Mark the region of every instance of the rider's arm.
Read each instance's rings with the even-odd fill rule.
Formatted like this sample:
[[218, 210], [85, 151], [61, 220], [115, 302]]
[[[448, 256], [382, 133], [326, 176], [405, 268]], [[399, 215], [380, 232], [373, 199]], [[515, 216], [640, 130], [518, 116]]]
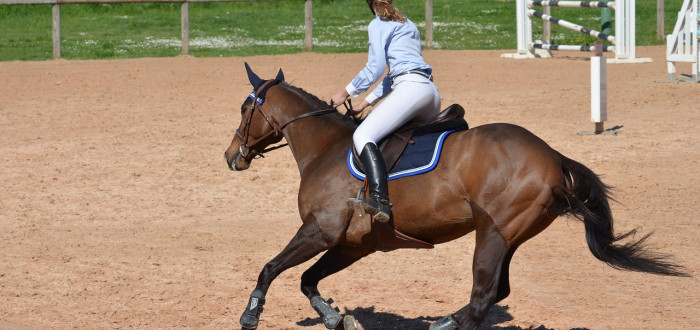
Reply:
[[391, 27], [376, 17], [368, 26], [369, 43], [368, 60], [366, 66], [357, 74], [350, 84], [346, 85], [346, 90], [350, 96], [357, 97], [361, 93], [365, 92], [375, 83], [381, 78], [387, 65], [385, 48], [391, 34]]
[[366, 96], [365, 101], [370, 105], [374, 105], [391, 91], [391, 87], [392, 83], [388, 76], [382, 80], [381, 84], [378, 84], [372, 92]]

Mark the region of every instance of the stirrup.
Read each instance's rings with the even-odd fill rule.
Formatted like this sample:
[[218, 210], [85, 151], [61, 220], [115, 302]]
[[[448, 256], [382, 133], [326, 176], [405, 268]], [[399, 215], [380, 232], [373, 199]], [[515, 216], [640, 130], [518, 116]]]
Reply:
[[353, 198], [349, 198], [346, 203], [352, 209], [356, 212], [358, 212], [358, 216], [362, 217], [365, 214], [372, 216], [374, 220], [383, 223], [388, 223], [391, 217], [391, 204], [388, 205], [389, 210], [382, 210], [381, 202], [375, 202], [379, 205], [374, 205], [374, 201], [370, 200], [361, 199]]
[[383, 223], [390, 222], [392, 205], [387, 201], [385, 203], [376, 197], [371, 197], [367, 199], [361, 197], [364, 190], [364, 188], [360, 188], [356, 197], [354, 198], [349, 198], [346, 202], [349, 208], [354, 210], [358, 217], [362, 217], [366, 214], [372, 216], [374, 220]]
[[388, 223], [391, 217], [391, 204], [387, 202], [385, 203], [376, 198], [371, 198], [368, 200], [363, 200], [363, 205], [367, 213], [373, 216], [374, 220], [383, 223]]
[[392, 211], [392, 205], [389, 201], [387, 197], [382, 195], [378, 193], [371, 193], [367, 200], [363, 201], [365, 206], [365, 210], [369, 213], [372, 214], [375, 220], [386, 224], [390, 220]]

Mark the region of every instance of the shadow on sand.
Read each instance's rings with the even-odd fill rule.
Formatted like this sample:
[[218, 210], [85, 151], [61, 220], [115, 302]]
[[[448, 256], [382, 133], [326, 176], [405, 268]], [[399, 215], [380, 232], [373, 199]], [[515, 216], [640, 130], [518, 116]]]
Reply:
[[[345, 310], [344, 315], [351, 315], [363, 326], [365, 330], [383, 329], [399, 329], [404, 330], [423, 329], [427, 329], [433, 323], [444, 316], [421, 316], [413, 319], [403, 317], [399, 315], [388, 313], [375, 312], [374, 307], [364, 308], [360, 307], [352, 310]], [[500, 326], [498, 325], [514, 319], [508, 312], [509, 306], [494, 305], [489, 312], [485, 321], [480, 327], [483, 329], [521, 330], [525, 329], [532, 330], [548, 330], [553, 329], [542, 325], [535, 327], [524, 328], [516, 326]], [[297, 323], [299, 326], [306, 327], [320, 325], [323, 323], [320, 318], [308, 318]], [[574, 328], [577, 330], [583, 330], [586, 328]], [[340, 327], [342, 329], [342, 322]]]

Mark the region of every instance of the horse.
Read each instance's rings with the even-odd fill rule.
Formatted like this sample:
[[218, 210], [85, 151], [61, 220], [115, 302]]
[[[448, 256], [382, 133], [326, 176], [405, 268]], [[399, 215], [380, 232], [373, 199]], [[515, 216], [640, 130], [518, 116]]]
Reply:
[[[445, 140], [439, 163], [431, 172], [390, 181], [388, 185], [393, 208], [391, 224], [396, 231], [427, 244], [445, 243], [475, 231], [476, 241], [472, 267], [473, 285], [468, 305], [432, 323], [431, 329], [475, 329], [482, 323], [491, 306], [510, 295], [509, 264], [518, 247], [545, 229], [558, 217], [568, 215], [584, 223], [588, 249], [598, 259], [614, 268], [670, 276], [689, 276], [683, 267], [674, 263], [670, 255], [650, 251], [645, 243], [651, 232], [636, 240], [632, 236], [637, 230], [615, 235], [610, 205], [611, 190], [590, 168], [561, 154], [525, 128], [507, 123], [493, 123], [451, 133]], [[240, 321], [242, 328], [255, 329], [258, 325], [267, 292], [273, 280], [284, 271], [324, 253], [301, 277], [301, 290], [329, 330], [338, 327], [343, 317], [320, 293], [317, 287], [320, 281], [378, 250], [382, 239], [375, 226], [359, 235], [350, 234], [362, 219], [345, 202], [355, 195], [363, 183], [348, 172], [346, 159], [358, 121], [341, 113], [317, 97], [286, 82], [281, 68], [275, 79], [263, 80], [245, 63], [253, 91], [241, 106], [241, 121], [224, 156], [229, 168], [234, 171], [247, 170], [254, 160], [270, 150], [284, 145], [268, 148], [284, 139], [291, 150], [300, 172], [298, 203], [301, 225], [284, 249], [263, 267]]]

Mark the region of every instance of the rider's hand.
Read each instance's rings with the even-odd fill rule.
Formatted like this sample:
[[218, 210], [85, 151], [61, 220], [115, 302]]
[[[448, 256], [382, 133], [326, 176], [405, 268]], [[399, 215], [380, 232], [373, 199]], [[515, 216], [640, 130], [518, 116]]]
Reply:
[[351, 116], [355, 116], [358, 115], [363, 112], [363, 110], [370, 104], [365, 100], [364, 100], [359, 104], [361, 105], [352, 106], [354, 107], [350, 110], [348, 110], [348, 114]]
[[335, 107], [339, 106], [344, 103], [346, 99], [350, 96], [347, 91], [344, 89], [337, 93], [332, 96], [331, 101], [331, 107]]
[[362, 113], [362, 110], [358, 110], [354, 108], [347, 111], [347, 115], [352, 116], [356, 116]]

